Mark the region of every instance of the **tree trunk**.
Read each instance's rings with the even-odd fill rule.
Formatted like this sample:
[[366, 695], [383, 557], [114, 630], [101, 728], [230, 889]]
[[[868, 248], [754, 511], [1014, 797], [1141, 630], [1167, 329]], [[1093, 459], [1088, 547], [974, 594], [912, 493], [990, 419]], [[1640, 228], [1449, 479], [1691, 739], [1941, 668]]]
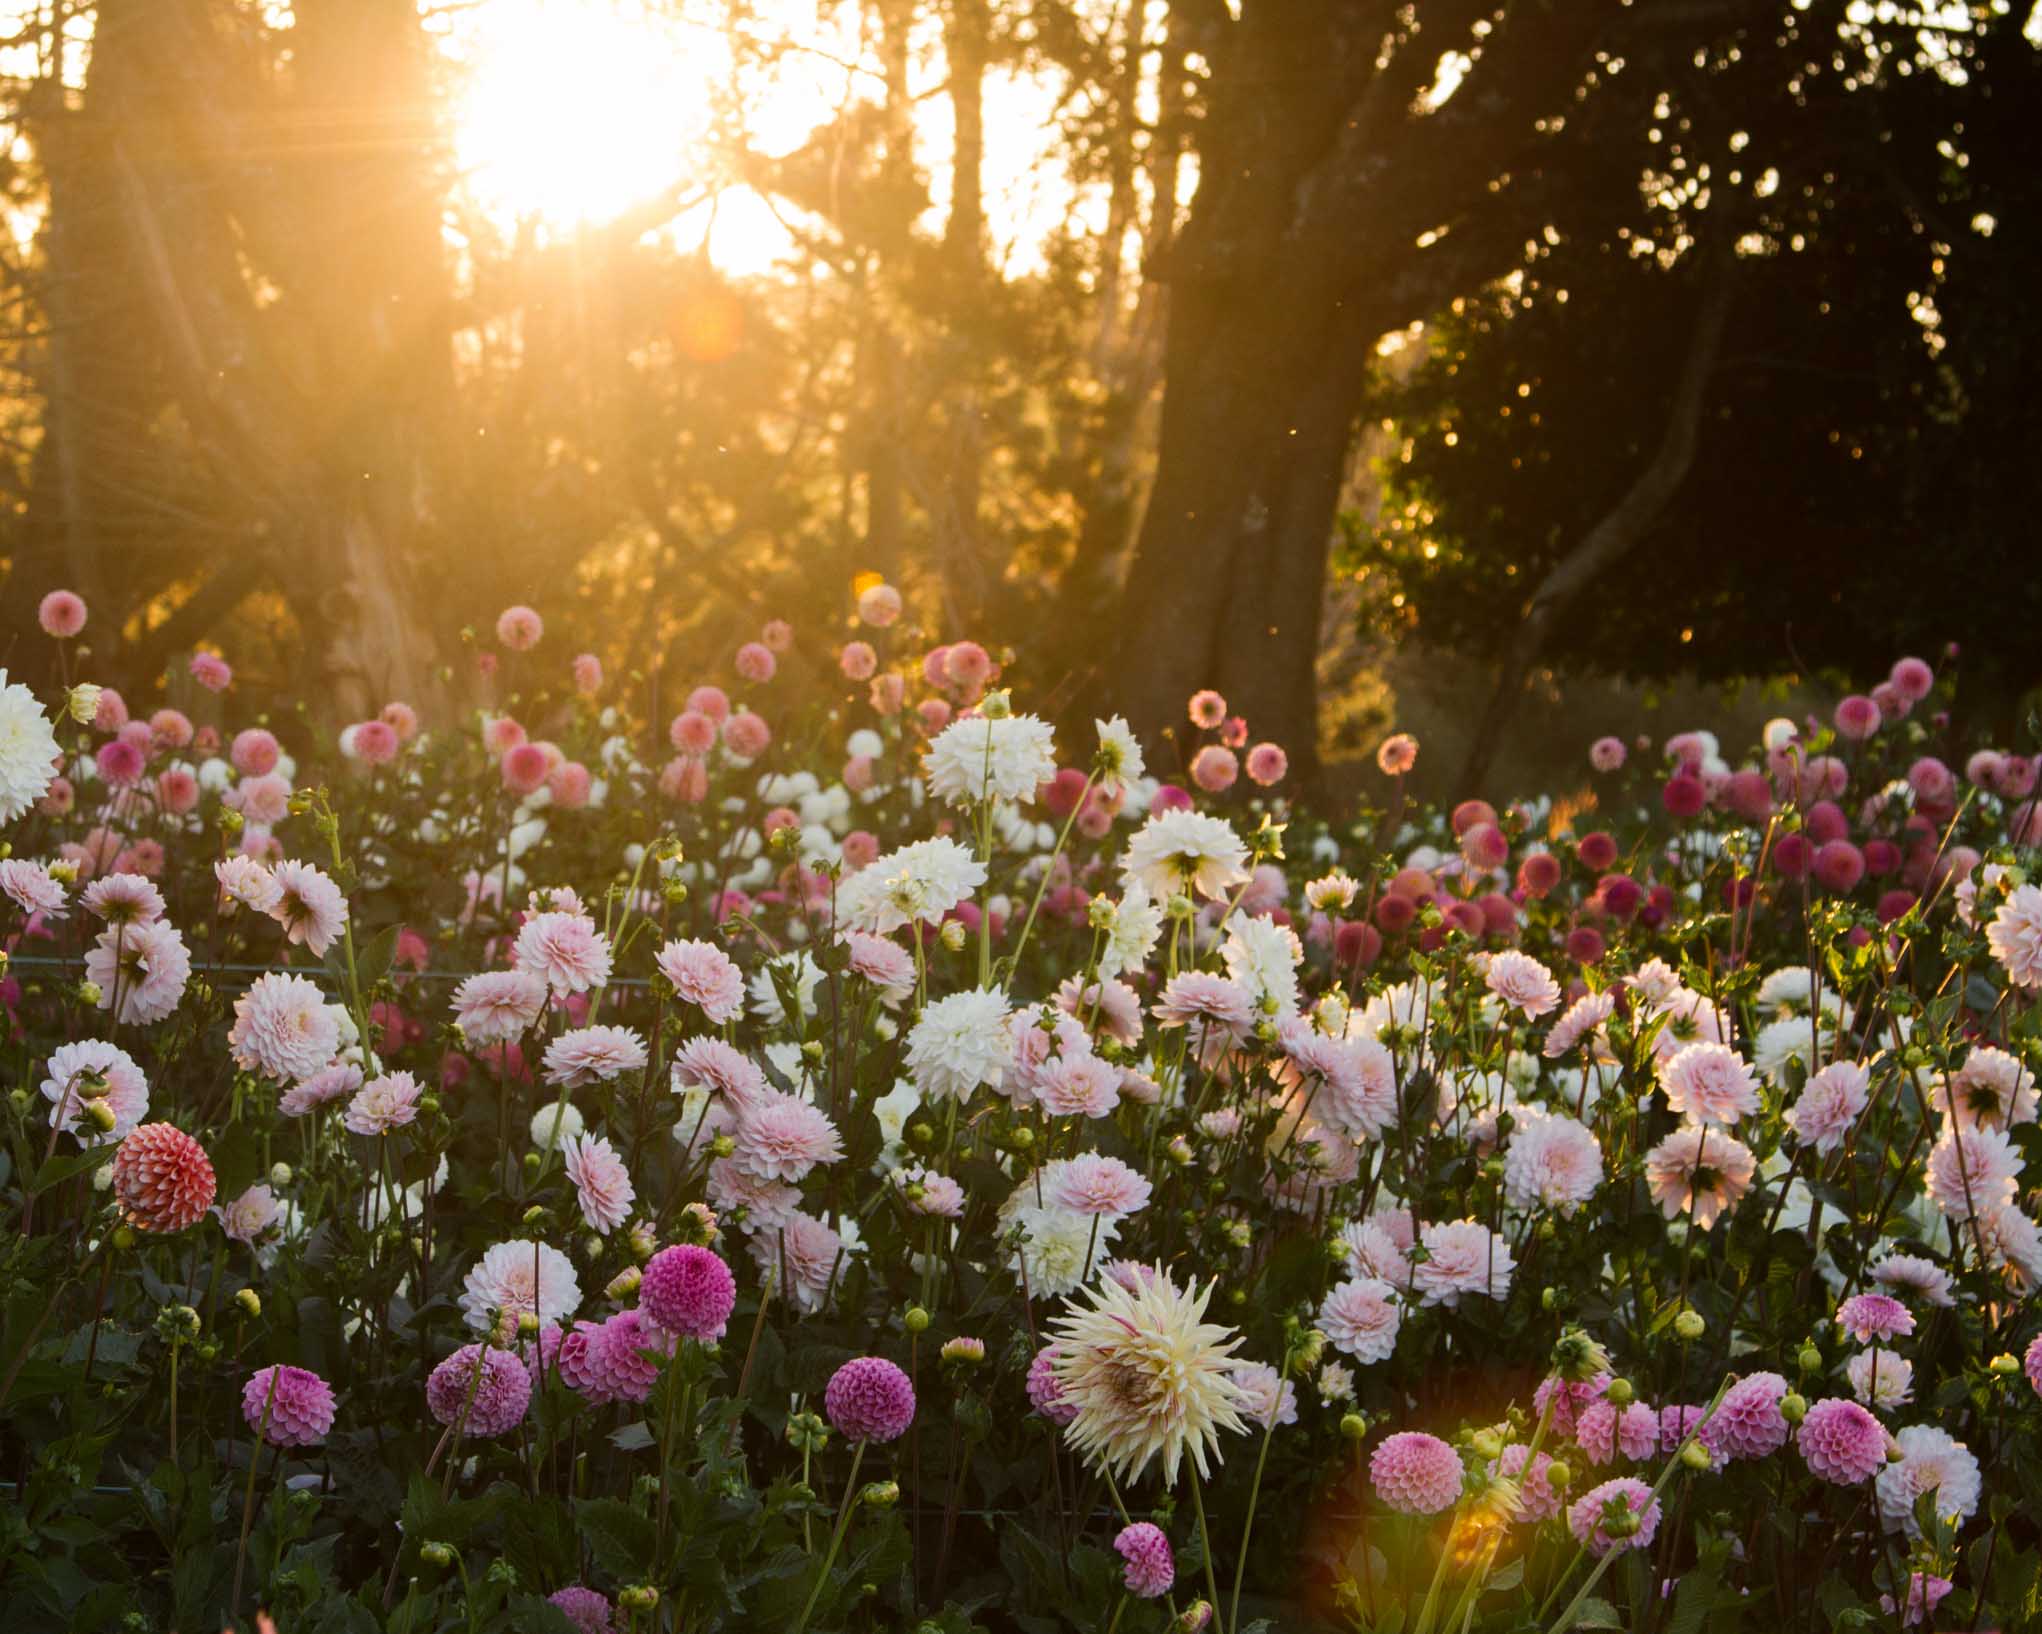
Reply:
[[[945, 18], [945, 46], [954, 119], [953, 190], [943, 245], [955, 328], [983, 322], [982, 300], [986, 282], [982, 170], [984, 158], [983, 90], [989, 51], [990, 14], [985, 0], [948, 0]], [[949, 582], [961, 589], [960, 629], [982, 628], [986, 612], [987, 576], [980, 522], [983, 455], [979, 388], [969, 369], [943, 408], [944, 448], [943, 496], [935, 530], [939, 564]], [[959, 351], [968, 357], [978, 350], [973, 336], [965, 333]]]
[[1731, 303], [1732, 276], [1725, 258], [1715, 255], [1703, 268], [1704, 285], [1694, 328], [1657, 450], [1615, 506], [1545, 575], [1526, 604], [1522, 619], [1500, 661], [1496, 685], [1460, 770], [1457, 787], [1464, 796], [1477, 793], [1554, 624], [1580, 596], [1642, 541], [1693, 467], [1711, 374], [1721, 345]]

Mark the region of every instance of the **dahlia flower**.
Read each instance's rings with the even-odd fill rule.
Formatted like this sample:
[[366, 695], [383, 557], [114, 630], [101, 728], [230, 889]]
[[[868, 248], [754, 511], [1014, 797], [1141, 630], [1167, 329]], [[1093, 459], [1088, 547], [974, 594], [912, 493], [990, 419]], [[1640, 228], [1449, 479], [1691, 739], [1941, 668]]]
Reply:
[[416, 1121], [422, 1088], [411, 1073], [399, 1071], [368, 1080], [351, 1098], [341, 1121], [351, 1132], [365, 1136], [379, 1136]]
[[643, 1071], [649, 1061], [645, 1044], [631, 1028], [612, 1025], [594, 1025], [563, 1033], [548, 1045], [542, 1062], [546, 1081], [557, 1087], [572, 1089], [613, 1082], [626, 1075]]
[[123, 1218], [136, 1229], [155, 1234], [177, 1233], [202, 1219], [213, 1201], [217, 1183], [212, 1165], [200, 1143], [171, 1124], [159, 1122], [140, 1125], [120, 1143], [112, 1165], [112, 1189]]
[[557, 997], [605, 986], [611, 974], [612, 951], [608, 942], [584, 914], [548, 910], [528, 916], [518, 933], [513, 955], [516, 968], [543, 978]]
[[743, 978], [736, 965], [715, 944], [698, 940], [669, 941], [659, 952], [656, 964], [682, 1001], [696, 1006], [713, 1025], [721, 1026], [740, 1018], [743, 1008]]
[[60, 752], [53, 728], [29, 688], [7, 681], [5, 669], [0, 669], [0, 823], [12, 823], [40, 801], [50, 788]]
[[1506, 950], [1491, 957], [1485, 976], [1485, 986], [1508, 1008], [1516, 1008], [1528, 1019], [1535, 1019], [1552, 1011], [1559, 1004], [1560, 990], [1549, 969], [1535, 958], [1515, 950]]
[[324, 1440], [335, 1419], [335, 1396], [331, 1386], [314, 1372], [293, 1366], [283, 1365], [259, 1368], [246, 1382], [241, 1396], [244, 1421], [270, 1445], [279, 1448], [313, 1446]]
[[492, 1245], [467, 1275], [459, 1301], [467, 1325], [478, 1332], [490, 1330], [492, 1309], [514, 1320], [527, 1312], [534, 1312], [542, 1326], [554, 1325], [570, 1315], [580, 1303], [581, 1291], [570, 1260], [554, 1246], [529, 1240], [511, 1240]]
[[1345, 1281], [1326, 1294], [1313, 1323], [1335, 1347], [1367, 1365], [1387, 1360], [1394, 1350], [1403, 1314], [1391, 1283], [1374, 1276], [1362, 1276]]
[[1052, 728], [1040, 719], [1026, 714], [1001, 717], [976, 716], [951, 723], [931, 741], [925, 759], [925, 773], [931, 793], [953, 805], [968, 805], [990, 800], [1031, 802], [1038, 788], [1056, 775]]
[[1506, 1201], [1514, 1208], [1529, 1211], [1543, 1206], [1569, 1215], [1588, 1199], [1603, 1181], [1604, 1167], [1600, 1144], [1589, 1129], [1569, 1116], [1522, 1116], [1505, 1151], [1504, 1181]]
[[1709, 1230], [1722, 1213], [1735, 1206], [1747, 1191], [1756, 1172], [1756, 1159], [1748, 1147], [1722, 1130], [1688, 1124], [1672, 1132], [1644, 1155], [1647, 1189], [1668, 1220], [1688, 1211], [1699, 1229]]
[[1214, 1284], [1201, 1291], [1180, 1288], [1162, 1274], [1134, 1289], [1109, 1281], [1084, 1290], [1091, 1308], [1071, 1311], [1050, 1326], [1059, 1353], [1053, 1364], [1064, 1400], [1077, 1408], [1065, 1435], [1077, 1451], [1123, 1479], [1134, 1479], [1160, 1459], [1165, 1487], [1172, 1486], [1187, 1453], [1202, 1479], [1209, 1474], [1208, 1453], [1217, 1456], [1220, 1431], [1244, 1432], [1241, 1391], [1232, 1376], [1231, 1355], [1240, 1342], [1233, 1330], [1203, 1321]]
[[1932, 1103], [1959, 1127], [1980, 1126], [2003, 1129], [2037, 1120], [2036, 1079], [2017, 1058], [1997, 1048], [1982, 1046], [1971, 1049], [1960, 1069], [1937, 1085], [1931, 1095]]
[[1858, 1063], [1838, 1061], [1826, 1066], [1809, 1078], [1797, 1099], [1785, 1112], [1785, 1119], [1802, 1142], [1825, 1157], [1837, 1149], [1869, 1102], [1869, 1069]]
[[317, 867], [300, 861], [288, 860], [277, 864], [272, 874], [279, 894], [267, 912], [284, 927], [288, 942], [305, 945], [315, 957], [323, 957], [349, 921], [348, 903], [337, 885]]
[[[2009, 981], [2021, 988], [2042, 987], [2042, 888], [2028, 883], [2012, 890], [1987, 928], [1987, 943], [1993, 955], [2005, 969]], [[4, 816], [4, 799], [0, 799], [0, 816]]]
[[832, 1426], [849, 1441], [889, 1443], [905, 1433], [912, 1422], [916, 1408], [915, 1391], [906, 1373], [888, 1359], [865, 1355], [843, 1363], [829, 1379], [825, 1392], [825, 1410]]
[[116, 1009], [116, 1023], [152, 1024], [170, 1015], [181, 1001], [190, 972], [190, 957], [180, 932], [165, 919], [142, 924], [109, 926], [85, 954], [86, 977], [100, 987], [99, 1009]]
[[1968, 1129], [1949, 1126], [1928, 1155], [1926, 1181], [1928, 1195], [1950, 1220], [1958, 1222], [1996, 1211], [2012, 1202], [2024, 1161], [2003, 1130], [1976, 1126]]
[[1515, 1262], [1508, 1240], [1475, 1219], [1426, 1224], [1419, 1235], [1429, 1257], [1416, 1264], [1414, 1279], [1423, 1304], [1455, 1308], [1463, 1295], [1481, 1295], [1500, 1302], [1508, 1298]]
[[1697, 1041], [1658, 1061], [1656, 1075], [1669, 1109], [1698, 1124], [1728, 1126], [1758, 1110], [1757, 1086], [1741, 1057], [1722, 1044]]
[[567, 1177], [575, 1189], [582, 1218], [593, 1232], [604, 1235], [627, 1221], [635, 1190], [624, 1161], [606, 1138], [582, 1132], [561, 1145], [562, 1155]]
[[918, 841], [881, 856], [843, 882], [837, 889], [835, 907], [837, 922], [846, 928], [880, 936], [917, 923], [938, 924], [959, 904], [968, 900], [987, 880], [986, 866], [970, 851], [947, 836]]
[[[127, 1052], [106, 1041], [84, 1040], [57, 1047], [51, 1052], [40, 1087], [43, 1097], [51, 1103], [51, 1123], [76, 1135], [83, 1145], [94, 1145], [123, 1140], [139, 1126], [149, 1107], [149, 1088], [145, 1074]], [[113, 1128], [103, 1132], [84, 1115], [84, 1079], [89, 1074], [104, 1080], [105, 1092], [102, 1098], [114, 1115]]]
[[[1647, 1484], [1634, 1478], [1620, 1477], [1594, 1487], [1568, 1509], [1569, 1530], [1591, 1555], [1597, 1558], [1627, 1549], [1648, 1549], [1654, 1540], [1660, 1518], [1660, 1505]], [[1634, 1527], [1616, 1536], [1608, 1530], [1614, 1511], [1626, 1515]]]
[[522, 970], [481, 972], [463, 979], [453, 994], [456, 1023], [470, 1044], [479, 1047], [512, 1042], [522, 1037], [544, 1011], [549, 990], [542, 976]]
[[1445, 1442], [1430, 1434], [1406, 1431], [1390, 1435], [1375, 1450], [1370, 1461], [1370, 1479], [1375, 1494], [1387, 1507], [1404, 1514], [1427, 1515], [1439, 1513], [1452, 1507], [1461, 1495], [1465, 1472], [1459, 1455]]
[[1820, 1478], [1841, 1485], [1858, 1485], [1886, 1466], [1887, 1434], [1876, 1418], [1861, 1404], [1842, 1398], [1827, 1398], [1811, 1405], [1795, 1436], [1808, 1469]]
[[1194, 894], [1217, 900], [1248, 880], [1247, 848], [1229, 824], [1219, 818], [1181, 808], [1155, 813], [1131, 839], [1121, 864], [1122, 877], [1131, 884], [1139, 884], [1152, 900], [1163, 903], [1176, 894]]
[[461, 1425], [464, 1437], [493, 1438], [515, 1428], [526, 1416], [533, 1388], [531, 1373], [517, 1357], [502, 1349], [485, 1350], [473, 1342], [458, 1349], [435, 1367], [426, 1384], [427, 1406], [435, 1420], [445, 1426]]
[[1114, 1549], [1124, 1560], [1124, 1587], [1137, 1598], [1152, 1599], [1167, 1594], [1175, 1582], [1174, 1557], [1167, 1537], [1160, 1528], [1149, 1522], [1136, 1522], [1123, 1527], [1114, 1540]]
[[978, 988], [946, 996], [927, 1005], [908, 1033], [904, 1063], [918, 1088], [928, 1097], [966, 1099], [980, 1086], [999, 1086], [1011, 1052], [1008, 1028], [1009, 1008], [1005, 992], [995, 988]]
[[805, 1098], [769, 1088], [747, 1099], [737, 1113], [734, 1160], [737, 1166], [766, 1181], [799, 1182], [818, 1166], [835, 1162], [844, 1156], [843, 1140], [831, 1119]]

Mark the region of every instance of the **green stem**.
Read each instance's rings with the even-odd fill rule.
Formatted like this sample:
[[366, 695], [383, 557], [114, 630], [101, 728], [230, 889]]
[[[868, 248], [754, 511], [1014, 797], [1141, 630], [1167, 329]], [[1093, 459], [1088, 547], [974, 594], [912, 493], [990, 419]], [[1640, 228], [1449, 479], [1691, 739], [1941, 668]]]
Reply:
[[807, 1602], [791, 1634], [803, 1634], [830, 1573], [848, 1527], [851, 1514], [857, 1502], [857, 1475], [867, 1443], [861, 1440], [856, 1446], [838, 1518], [824, 1562]]
[[1197, 1522], [1201, 1541], [1208, 1595], [1213, 1606], [1218, 1634], [1227, 1634], [1227, 1624], [1218, 1622], [1220, 1599], [1214, 1566], [1214, 1559], [1202, 1496], [1202, 1488], [1195, 1467], [1190, 1472]]
[[248, 1539], [252, 1524], [256, 1482], [261, 1453], [281, 1371], [273, 1368], [268, 1392], [252, 1451], [236, 1560], [234, 1581], [229, 1612], [238, 1617], [240, 1609]]

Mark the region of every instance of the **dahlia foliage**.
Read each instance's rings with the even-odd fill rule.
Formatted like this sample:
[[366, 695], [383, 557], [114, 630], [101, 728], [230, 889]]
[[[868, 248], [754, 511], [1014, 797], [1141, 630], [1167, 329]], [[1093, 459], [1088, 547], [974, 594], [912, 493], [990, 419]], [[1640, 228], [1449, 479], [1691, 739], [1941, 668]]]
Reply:
[[[7, 1059], [0, 1440], [10, 1493], [0, 1557], [8, 1629], [254, 1626], [339, 1634], [392, 1630], [1497, 1630], [2036, 1626], [2042, 1445], [2038, 1097], [2042, 923], [2036, 757], [1952, 741], [1949, 674], [1905, 658], [1878, 687], [1740, 750], [1696, 729], [1660, 744], [1598, 740], [1562, 799], [1423, 810], [1405, 796], [1420, 744], [1391, 736], [1362, 799], [1325, 818], [1290, 803], [1286, 755], [1201, 691], [1159, 769], [1118, 719], [1075, 742], [1029, 710], [1026, 668], [971, 641], [918, 645], [882, 584], [829, 636], [771, 623], [680, 694], [553, 648], [539, 610], [507, 609], [473, 673], [330, 734], [199, 653], [144, 707], [83, 680], [60, 698], [0, 678], [0, 901]], [[58, 592], [42, 620], [75, 675], [84, 603]]]

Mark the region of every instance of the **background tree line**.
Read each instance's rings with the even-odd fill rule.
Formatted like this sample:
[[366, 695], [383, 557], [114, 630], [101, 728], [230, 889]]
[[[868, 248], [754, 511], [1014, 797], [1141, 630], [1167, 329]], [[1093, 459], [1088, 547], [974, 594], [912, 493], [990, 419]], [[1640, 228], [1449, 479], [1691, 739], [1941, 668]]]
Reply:
[[[1506, 741], [1519, 694], [1555, 670], [1644, 677], [1883, 671], [1898, 649], [1961, 639], [1987, 705], [2008, 714], [2028, 682], [2042, 577], [2027, 569], [2038, 227], [2030, 132], [2042, 62], [2032, 6], [1850, 0], [837, 0], [859, 43], [846, 94], [792, 153], [762, 149], [735, 94], [717, 107], [702, 154], [615, 217], [555, 230], [502, 222], [473, 199], [452, 153], [460, 74], [438, 43], [448, 7], [417, 0], [51, 0], [18, 8], [5, 41], [0, 367], [0, 656], [31, 666], [34, 600], [61, 582], [93, 603], [100, 670], [143, 696], [202, 639], [226, 646], [249, 678], [358, 712], [395, 695], [430, 701], [458, 632], [525, 598], [647, 687], [721, 659], [734, 621], [828, 619], [856, 573], [899, 582], [932, 633], [1023, 643], [1035, 693], [1072, 712], [1108, 700], [1158, 734], [1196, 686], [1216, 686], [1312, 778], [1376, 724], [1350, 701], [1387, 647], [1457, 655], [1485, 698], [1459, 764], [1472, 776]], [[1018, 72], [1052, 88], [1061, 215], [1018, 257], [988, 224], [987, 150], [1006, 136], [988, 90]], [[786, 214], [793, 249], [772, 276], [729, 276], [674, 226], [707, 198], [741, 185]], [[755, 69], [800, 48], [790, 3], [672, 0]]]

